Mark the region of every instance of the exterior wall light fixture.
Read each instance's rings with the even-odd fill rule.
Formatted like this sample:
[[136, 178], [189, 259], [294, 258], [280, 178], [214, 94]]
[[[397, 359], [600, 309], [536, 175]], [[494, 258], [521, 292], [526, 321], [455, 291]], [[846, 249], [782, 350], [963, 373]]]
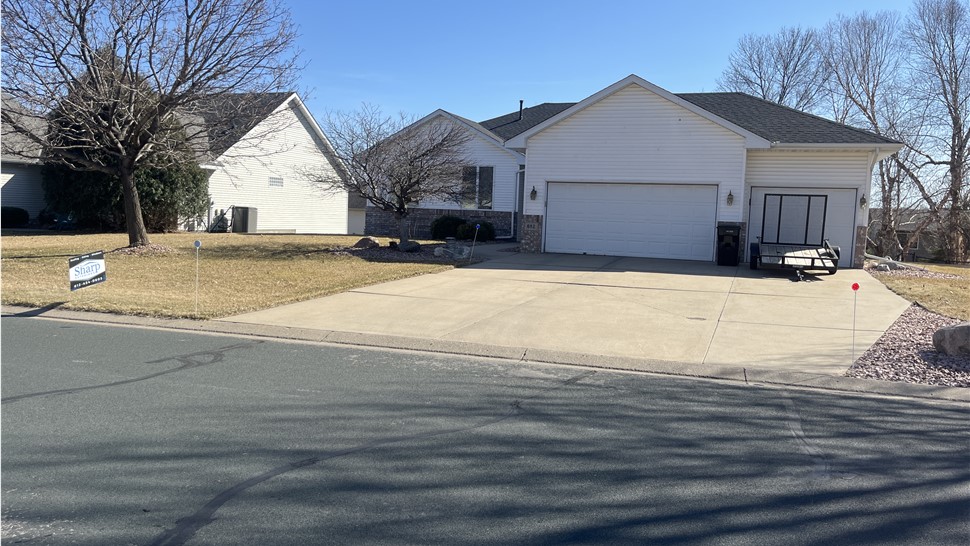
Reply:
[[859, 204], [862, 209], [866, 208], [867, 204], [867, 198], [864, 196], [863, 195], [860, 199]]
[[537, 190], [535, 186], [534, 185], [529, 195], [531, 200], [536, 200], [537, 196]]
[[726, 201], [728, 206], [732, 206], [734, 201], [733, 191], [729, 191], [729, 193], [727, 196]]

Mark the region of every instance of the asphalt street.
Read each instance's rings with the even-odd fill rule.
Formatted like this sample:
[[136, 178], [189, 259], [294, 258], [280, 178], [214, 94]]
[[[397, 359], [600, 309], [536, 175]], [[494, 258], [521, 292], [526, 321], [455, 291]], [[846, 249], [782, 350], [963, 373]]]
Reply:
[[2, 534], [3, 544], [552, 544], [575, 543], [730, 544], [970, 544], [970, 411], [965, 404], [627, 373], [489, 359], [108, 326], [39, 318], [5, 317], [0, 322], [2, 357]]

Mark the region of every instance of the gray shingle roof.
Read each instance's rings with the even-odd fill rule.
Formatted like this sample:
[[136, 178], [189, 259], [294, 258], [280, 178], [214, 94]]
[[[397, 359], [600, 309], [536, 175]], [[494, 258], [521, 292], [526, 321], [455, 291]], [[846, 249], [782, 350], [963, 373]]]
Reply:
[[[266, 118], [293, 93], [290, 92], [275, 93], [242, 93], [211, 96], [197, 102], [191, 108], [178, 111], [179, 121], [185, 126], [190, 138], [190, 147], [200, 160], [215, 159], [243, 138], [249, 131]], [[3, 125], [1, 144], [4, 161], [39, 159], [42, 148]], [[11, 112], [22, 109], [4, 92], [2, 108]], [[29, 119], [25, 121], [41, 125], [45, 122], [39, 119]]]
[[[717, 116], [772, 142], [795, 144], [899, 144], [899, 142], [876, 134], [783, 106], [739, 92], [720, 92], [716, 93], [684, 93], [677, 96]], [[479, 123], [506, 141], [571, 107], [576, 103], [544, 103], [523, 110], [523, 118], [519, 121], [517, 111]]]
[[277, 93], [240, 93], [213, 95], [197, 102], [190, 111], [184, 112], [182, 116], [197, 116], [204, 121], [208, 143], [208, 150], [212, 158], [217, 158], [238, 142], [259, 123], [265, 119], [293, 93], [289, 92]]
[[[0, 156], [4, 162], [17, 162], [38, 163], [42, 152], [42, 146], [15, 131], [6, 123], [0, 122]], [[16, 122], [29, 127], [31, 132], [44, 133], [46, 128], [46, 121], [30, 114], [11, 96], [3, 91], [0, 106], [6, 114], [13, 117]]]
[[541, 123], [574, 105], [576, 103], [544, 103], [533, 107], [524, 108], [522, 112], [522, 119], [520, 120], [518, 111], [480, 122], [481, 125], [505, 141]]
[[693, 93], [677, 94], [677, 96], [702, 108], [771, 142], [795, 144], [898, 144], [898, 142], [864, 130], [837, 123], [833, 121], [783, 106], [739, 92], [722, 92], [720, 93]]

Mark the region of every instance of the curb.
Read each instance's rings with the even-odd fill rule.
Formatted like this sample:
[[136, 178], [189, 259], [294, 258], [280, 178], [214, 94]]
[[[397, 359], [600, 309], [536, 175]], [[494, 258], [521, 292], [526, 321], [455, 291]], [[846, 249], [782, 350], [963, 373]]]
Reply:
[[673, 376], [713, 379], [750, 383], [828, 390], [841, 392], [949, 401], [970, 402], [970, 388], [948, 387], [773, 370], [739, 368], [735, 366], [716, 366], [691, 363], [587, 354], [534, 348], [502, 346], [435, 339], [251, 324], [217, 320], [170, 319], [41, 308], [2, 306], [2, 317], [42, 318], [134, 327], [142, 327], [191, 331], [203, 333], [253, 336], [295, 341], [301, 341], [494, 358], [524, 362], [578, 366], [619, 371], [628, 371]]

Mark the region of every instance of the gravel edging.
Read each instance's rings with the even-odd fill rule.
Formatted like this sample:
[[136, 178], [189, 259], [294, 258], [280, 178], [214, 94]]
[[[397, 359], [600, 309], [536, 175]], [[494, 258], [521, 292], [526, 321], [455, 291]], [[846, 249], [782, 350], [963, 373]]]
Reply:
[[932, 343], [933, 333], [940, 328], [957, 324], [964, 321], [931, 312], [914, 302], [894, 323], [849, 369], [845, 375], [850, 377], [953, 387], [970, 387], [970, 356], [950, 356], [937, 352]]

